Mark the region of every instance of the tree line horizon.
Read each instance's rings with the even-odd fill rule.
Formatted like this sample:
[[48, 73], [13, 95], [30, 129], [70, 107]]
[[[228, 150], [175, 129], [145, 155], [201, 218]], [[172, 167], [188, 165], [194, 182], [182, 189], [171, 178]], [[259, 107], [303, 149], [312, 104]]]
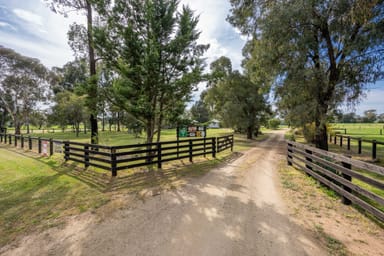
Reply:
[[[258, 134], [259, 129], [277, 114], [292, 126], [315, 130], [310, 140], [319, 148], [328, 150], [327, 125], [344, 103], [356, 104], [362, 96], [366, 85], [383, 79], [384, 1], [342, 0], [303, 0], [274, 1], [256, 0], [250, 1], [230, 0], [231, 8], [226, 20], [249, 39], [243, 49], [242, 72], [232, 69], [231, 60], [224, 55], [211, 63], [208, 71], [204, 54], [210, 46], [198, 43], [200, 33], [197, 29], [199, 18], [189, 7], [176, 0], [44, 0], [53, 12], [68, 15], [74, 10], [82, 14], [87, 21], [86, 25], [72, 24], [68, 32], [68, 42], [76, 56], [75, 60], [49, 70], [37, 60], [23, 56], [8, 48], [0, 47], [0, 92], [1, 126], [10, 118], [18, 133], [22, 124], [30, 124], [32, 119], [43, 119], [37, 108], [45, 102], [52, 102], [50, 122], [61, 125], [70, 122], [79, 128], [80, 122], [91, 128], [91, 143], [98, 144], [98, 119], [109, 113], [132, 128], [145, 130], [146, 142], [160, 141], [162, 126], [183, 124], [192, 119], [218, 119], [226, 126], [245, 133], [250, 140]], [[206, 82], [206, 88], [187, 114], [186, 107], [198, 85]], [[268, 97], [272, 91], [277, 110], [273, 112]]]

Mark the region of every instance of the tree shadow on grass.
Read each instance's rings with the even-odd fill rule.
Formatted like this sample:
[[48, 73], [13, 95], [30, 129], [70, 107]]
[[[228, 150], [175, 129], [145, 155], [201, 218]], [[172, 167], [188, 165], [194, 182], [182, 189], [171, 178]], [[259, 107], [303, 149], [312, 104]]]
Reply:
[[182, 161], [175, 161], [164, 164], [163, 169], [159, 169], [151, 167], [138, 168], [127, 170], [119, 171], [117, 177], [112, 177], [110, 172], [102, 170], [95, 170], [93, 167], [85, 168], [80, 167], [79, 164], [71, 161], [65, 162], [58, 162], [57, 160], [38, 155], [33, 152], [21, 150], [13, 147], [3, 147], [6, 149], [25, 157], [31, 158], [50, 167], [54, 171], [58, 173], [55, 177], [65, 175], [75, 179], [103, 193], [110, 192], [116, 192], [123, 189], [134, 193], [144, 189], [157, 188], [157, 189], [173, 187], [173, 184], [182, 179], [200, 177], [204, 175], [214, 168], [220, 168], [233, 162], [244, 154], [237, 152], [232, 152], [223, 157], [215, 158], [203, 157], [194, 159], [194, 162]]

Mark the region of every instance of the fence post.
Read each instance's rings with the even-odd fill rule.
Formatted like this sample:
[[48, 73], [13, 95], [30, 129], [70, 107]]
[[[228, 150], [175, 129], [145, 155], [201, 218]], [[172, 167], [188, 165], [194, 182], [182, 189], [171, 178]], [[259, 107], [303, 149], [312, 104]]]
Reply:
[[350, 141], [351, 139], [349, 135], [347, 138], [347, 150], [350, 150]]
[[212, 138], [212, 157], [215, 158], [216, 158], [216, 138]]
[[161, 149], [161, 143], [159, 143], [161, 142], [157, 143], [157, 155], [158, 165], [158, 169], [161, 169], [162, 168], [162, 164], [161, 160], [162, 162]]
[[15, 134], [14, 143], [14, 147], [17, 147], [17, 140], [18, 136], [16, 135]]
[[358, 140], [358, 154], [361, 154], [362, 152], [362, 140], [360, 137]]
[[42, 150], [42, 148], [41, 137], [38, 137], [38, 153], [41, 154]]
[[31, 150], [32, 150], [32, 140], [30, 136], [28, 136], [28, 149]]
[[116, 149], [112, 147], [111, 150], [111, 169], [112, 175], [113, 177], [117, 176], [117, 170], [116, 155]]
[[293, 153], [292, 146], [293, 148], [293, 144], [292, 144], [288, 142], [287, 145], [287, 162], [289, 166], [292, 166], [292, 160], [293, 158], [291, 154]]
[[24, 137], [22, 134], [21, 139], [21, 149], [24, 149]]
[[53, 154], [53, 139], [51, 138], [49, 139], [50, 145], [50, 150], [49, 148], [50, 153], [49, 153], [51, 157]]
[[344, 146], [343, 145], [343, 136], [340, 136], [340, 147]]
[[192, 140], [189, 140], [189, 161], [192, 162], [193, 160], [192, 153], [193, 155], [193, 146], [192, 142], [193, 144]]
[[378, 141], [374, 140], [372, 142], [372, 159], [375, 160], [377, 156], [377, 142]]
[[206, 157], [206, 137], [204, 137], [204, 150], [203, 148], [204, 152], [204, 157]]
[[[312, 151], [308, 149], [305, 149], [305, 151], [307, 154], [312, 155]], [[306, 161], [311, 162], [312, 162], [312, 158], [307, 156], [305, 157]], [[307, 164], [305, 164], [305, 167], [309, 169], [309, 170], [313, 170], [312, 166], [311, 166]], [[309, 175], [311, 174], [307, 173], [308, 176], [311, 176]]]
[[334, 139], [334, 143], [336, 146], [337, 142], [337, 135], [335, 133]]
[[[347, 198], [343, 196], [342, 199], [342, 203], [346, 205], [350, 205], [351, 203], [351, 201]], [[352, 178], [351, 176], [344, 173], [342, 173], [342, 177], [348, 181], [352, 182]], [[342, 165], [344, 168], [351, 169], [351, 164], [349, 163], [342, 162]], [[347, 192], [350, 193], [353, 191], [347, 186], [343, 185], [343, 189]]]
[[84, 146], [84, 162], [85, 168], [88, 168], [89, 166], [89, 146], [90, 145], [86, 144]]
[[332, 140], [332, 134], [330, 132], [329, 137], [329, 141], [331, 144]]
[[234, 137], [235, 136], [231, 135], [231, 152], [233, 152], [234, 142]]
[[4, 143], [7, 144], [7, 134], [4, 134]]
[[69, 160], [70, 152], [69, 146], [69, 142], [68, 141], [64, 141], [64, 156], [65, 162]]
[[12, 138], [10, 134], [9, 136], [9, 145], [13, 144], [12, 143]]

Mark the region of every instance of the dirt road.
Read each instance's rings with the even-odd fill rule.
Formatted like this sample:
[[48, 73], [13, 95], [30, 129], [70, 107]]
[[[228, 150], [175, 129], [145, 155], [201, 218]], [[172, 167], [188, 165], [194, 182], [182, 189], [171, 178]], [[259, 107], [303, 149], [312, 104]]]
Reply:
[[310, 233], [290, 221], [283, 202], [280, 197], [280, 184], [277, 177], [277, 168], [284, 156], [283, 132], [275, 132], [267, 139], [227, 166], [213, 170], [206, 175], [183, 187], [151, 197], [136, 203], [134, 207], [120, 210], [114, 213], [113, 217], [101, 222], [94, 221], [92, 215], [75, 220], [65, 228], [51, 230], [38, 235], [27, 237], [20, 243], [18, 248], [11, 249], [3, 255], [148, 255], [327, 255], [326, 251], [318, 246]]

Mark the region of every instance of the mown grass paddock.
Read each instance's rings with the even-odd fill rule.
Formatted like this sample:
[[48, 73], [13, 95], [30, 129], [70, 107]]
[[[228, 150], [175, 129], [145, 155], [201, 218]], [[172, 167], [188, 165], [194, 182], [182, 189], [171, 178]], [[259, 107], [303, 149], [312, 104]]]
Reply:
[[[381, 165], [383, 164], [384, 154], [384, 124], [377, 123], [365, 124], [356, 123], [354, 124], [332, 124], [329, 134], [329, 142], [330, 150], [344, 154], [352, 155], [355, 158], [367, 161], [373, 161]], [[342, 129], [345, 129], [345, 133]]]
[[[65, 161], [72, 161], [83, 164], [85, 169], [91, 166], [111, 171], [112, 176], [116, 176], [118, 170], [122, 170], [135, 167], [156, 165], [160, 170], [162, 167], [162, 163], [177, 160], [188, 158], [191, 163], [194, 157], [211, 155], [215, 158], [216, 154], [227, 149], [233, 150], [234, 138], [233, 134], [219, 137], [197, 138], [184, 138], [179, 140], [167, 141], [163, 141], [155, 143], [134, 144], [117, 146], [95, 145], [73, 141], [66, 140], [62, 141], [49, 138], [34, 137], [28, 136], [8, 134], [0, 134], [0, 142], [11, 145], [17, 148], [25, 149], [25, 141], [27, 141], [27, 149], [31, 150], [36, 149], [38, 154], [51, 155], [57, 151], [53, 144], [58, 144], [64, 148], [63, 151]], [[37, 145], [33, 146], [33, 141], [37, 141]]]

